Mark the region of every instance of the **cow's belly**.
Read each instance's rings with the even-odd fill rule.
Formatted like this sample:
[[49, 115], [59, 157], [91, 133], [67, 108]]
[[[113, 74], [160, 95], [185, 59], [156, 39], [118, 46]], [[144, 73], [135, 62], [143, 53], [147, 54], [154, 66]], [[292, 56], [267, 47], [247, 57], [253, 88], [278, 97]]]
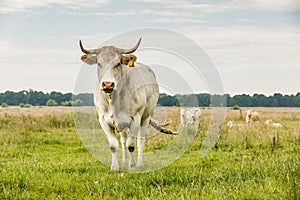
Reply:
[[132, 119], [129, 115], [130, 114], [123, 112], [121, 112], [113, 116], [114, 126], [116, 127], [117, 131], [121, 131], [125, 129], [125, 128], [129, 128], [131, 123]]

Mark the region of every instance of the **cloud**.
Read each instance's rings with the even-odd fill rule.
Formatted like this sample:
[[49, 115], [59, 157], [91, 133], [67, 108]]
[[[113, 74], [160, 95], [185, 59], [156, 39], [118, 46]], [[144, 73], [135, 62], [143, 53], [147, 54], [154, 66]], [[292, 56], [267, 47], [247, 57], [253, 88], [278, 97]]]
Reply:
[[258, 69], [263, 65], [268, 68], [273, 68], [285, 66], [288, 67], [293, 62], [300, 64], [300, 59], [299, 55], [300, 49], [300, 27], [287, 27], [279, 29], [275, 28], [269, 28], [250, 26], [211, 27], [202, 27], [183, 27], [178, 30], [191, 38], [192, 38], [201, 45], [203, 45], [212, 56], [216, 62], [224, 64], [232, 69], [239, 66], [234, 66], [236, 63], [248, 65], [254, 65], [250, 67]]
[[106, 4], [110, 1], [108, 0], [45, 0], [41, 1], [37, 0], [2, 0], [0, 3], [0, 13], [4, 14], [16, 12], [26, 12], [30, 10], [30, 9], [37, 8], [47, 7], [53, 5], [59, 5], [67, 7], [67, 8], [76, 9], [83, 7], [93, 7], [101, 5]]
[[300, 79], [294, 74], [300, 74], [300, 36], [300, 28], [296, 26], [283, 27], [278, 28], [247, 26], [211, 27], [200, 26], [196, 27], [182, 27], [177, 30], [188, 36], [204, 48], [215, 64], [220, 73], [223, 80], [226, 91], [230, 93], [247, 93], [262, 92], [266, 94], [272, 94], [273, 92], [294, 93], [299, 90]]
[[111, 17], [126, 16], [132, 16], [136, 15], [136, 11], [132, 9], [128, 9], [130, 10], [115, 12], [104, 12], [88, 13], [83, 13], [79, 15], [91, 15], [96, 16]]
[[[218, 1], [201, 1], [193, 2], [185, 0], [146, 0], [142, 1], [132, 0], [134, 4], [135, 2], [147, 4], [151, 3], [154, 4], [159, 4], [163, 5], [165, 9], [177, 9], [183, 11], [199, 11], [195, 13], [210, 13], [226, 11], [245, 9], [249, 10], [253, 9], [274, 10], [300, 10], [300, 1], [296, 0], [240, 0]], [[45, 0], [41, 1], [37, 0], [2, 0], [0, 3], [0, 13], [5, 14], [15, 12], [25, 12], [29, 11], [34, 8], [41, 8], [50, 6], [54, 5], [58, 5], [63, 6], [70, 9], [88, 8], [92, 8], [106, 4], [110, 3], [112, 0]], [[171, 13], [165, 10], [165, 15], [169, 15]], [[106, 12], [102, 14], [107, 15]]]
[[192, 2], [184, 0], [173, 0], [175, 1], [169, 0], [164, 1], [156, 0], [144, 0], [145, 3], [159, 3], [164, 5], [168, 8], [174, 8], [182, 10], [190, 10], [199, 11], [207, 13], [219, 12], [244, 9], [247, 10], [255, 9], [270, 10], [300, 10], [300, 1], [296, 0], [240, 0], [218, 1], [202, 1]]
[[169, 17], [170, 18], [166, 17], [162, 17], [160, 18], [154, 19], [155, 22], [166, 23], [207, 23], [205, 22], [207, 21], [198, 19], [186, 18], [177, 17], [173, 18]]
[[166, 17], [198, 17], [202, 15], [185, 11], [181, 11], [167, 10], [160, 10], [148, 9], [144, 9], [140, 11], [139, 14], [144, 15], [152, 15]]

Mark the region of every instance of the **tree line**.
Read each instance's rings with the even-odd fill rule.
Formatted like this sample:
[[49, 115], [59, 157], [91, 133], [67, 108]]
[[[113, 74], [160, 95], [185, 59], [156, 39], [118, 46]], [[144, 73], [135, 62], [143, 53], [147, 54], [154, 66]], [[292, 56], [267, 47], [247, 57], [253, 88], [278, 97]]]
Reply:
[[19, 105], [22, 107], [26, 107], [26, 105], [39, 106], [90, 106], [94, 105], [93, 102], [93, 94], [86, 93], [74, 95], [71, 93], [64, 93], [53, 91], [49, 93], [45, 93], [41, 91], [37, 91], [30, 89], [28, 90], [24, 90], [17, 92], [9, 91], [3, 92], [5, 93], [0, 93], [0, 105], [8, 105], [15, 106]]
[[[184, 95], [170, 95], [163, 93], [159, 94], [158, 106], [197, 106], [201, 107], [218, 106], [224, 106], [231, 107], [235, 106], [244, 107], [300, 107], [300, 91], [295, 95], [285, 95], [277, 93], [271, 96], [266, 96], [263, 94], [255, 94], [251, 96], [246, 94], [230, 96], [229, 94], [221, 95], [212, 95], [207, 93]], [[37, 91], [31, 89], [27, 90], [23, 90], [18, 92], [8, 91], [0, 93], [0, 105], [23, 106], [21, 105], [44, 106], [94, 106], [93, 98], [93, 94], [89, 93], [74, 94], [70, 93], [63, 93], [54, 91], [49, 93], [45, 93], [41, 91]]]

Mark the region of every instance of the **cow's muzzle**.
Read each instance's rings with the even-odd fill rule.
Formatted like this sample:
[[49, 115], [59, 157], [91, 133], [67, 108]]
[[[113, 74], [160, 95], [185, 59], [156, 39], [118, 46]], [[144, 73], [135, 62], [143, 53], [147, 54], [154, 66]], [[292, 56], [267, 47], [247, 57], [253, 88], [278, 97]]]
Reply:
[[111, 93], [113, 90], [115, 86], [115, 83], [113, 82], [102, 82], [102, 90], [106, 93]]

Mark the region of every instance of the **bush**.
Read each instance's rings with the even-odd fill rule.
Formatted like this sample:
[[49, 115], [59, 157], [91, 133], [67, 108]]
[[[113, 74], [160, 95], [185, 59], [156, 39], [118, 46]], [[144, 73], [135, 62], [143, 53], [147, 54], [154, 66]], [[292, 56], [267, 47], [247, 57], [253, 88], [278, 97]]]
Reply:
[[240, 110], [240, 107], [237, 105], [236, 105], [231, 108], [234, 110]]
[[49, 99], [46, 104], [46, 106], [58, 106], [58, 104], [55, 100], [51, 99]]
[[65, 102], [61, 102], [61, 106], [72, 106], [72, 101], [63, 101]]
[[2, 102], [1, 107], [8, 107], [8, 104], [4, 103], [3, 104]]
[[31, 106], [31, 104], [27, 104], [21, 103], [18, 105], [22, 108], [30, 108]]

